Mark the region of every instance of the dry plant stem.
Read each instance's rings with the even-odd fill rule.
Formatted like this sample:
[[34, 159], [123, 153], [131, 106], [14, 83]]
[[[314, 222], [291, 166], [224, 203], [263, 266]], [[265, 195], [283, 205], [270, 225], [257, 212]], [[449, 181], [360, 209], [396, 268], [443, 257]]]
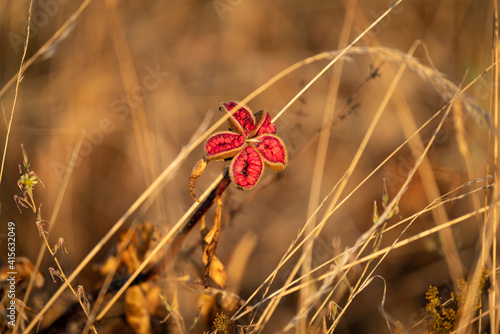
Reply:
[[[322, 122], [322, 130], [319, 135], [318, 145], [310, 191], [307, 213], [306, 217], [310, 217], [312, 213], [318, 205], [320, 198], [321, 187], [323, 180], [323, 175], [330, 136], [330, 127], [329, 125], [334, 117], [337, 100], [337, 95], [340, 84], [340, 80], [343, 69], [344, 58], [341, 58], [336, 66], [333, 70]], [[354, 5], [355, 0], [349, 0], [344, 21], [341, 31], [338, 45], [338, 49], [346, 48], [351, 30], [354, 14]], [[312, 265], [312, 251], [314, 243], [314, 238], [308, 240], [304, 247], [304, 261], [301, 271], [302, 275], [311, 271]], [[307, 302], [314, 289], [308, 288], [300, 291], [300, 298], [298, 308], [300, 315], [300, 310], [308, 307]], [[305, 333], [307, 320], [303, 317], [298, 319], [298, 323], [296, 329], [296, 333]], [[315, 218], [308, 226], [305, 232], [309, 233], [317, 223]]]
[[[494, 81], [492, 87], [494, 103], [493, 104], [494, 122], [496, 130], [500, 127], [499, 92], [498, 86], [500, 82], [500, 72], [498, 62], [500, 58], [499, 52], [499, 24], [498, 1], [493, 1], [494, 11], [493, 58], [495, 65], [493, 73]], [[499, 217], [498, 212], [498, 208], [495, 204], [495, 210], [493, 213], [493, 221], [491, 222], [493, 226], [492, 241], [492, 269], [492, 286], [490, 298], [490, 305], [491, 312], [490, 319], [490, 323], [494, 332], [498, 332], [499, 328], [499, 324], [497, 320], [496, 311], [496, 307], [491, 307], [497, 304], [497, 293], [498, 285], [496, 272], [497, 264], [497, 227]], [[495, 165], [499, 167], [499, 148], [499, 138], [496, 134], [494, 142], [495, 143], [494, 147]], [[500, 190], [495, 186], [495, 197], [498, 202], [500, 199]], [[470, 299], [470, 303], [472, 306], [472, 294], [469, 290], [467, 297], [467, 303]], [[479, 285], [479, 281], [475, 284], [471, 286], [475, 287]], [[480, 280], [479, 275], [478, 274], [476, 280]], [[497, 174], [496, 181], [500, 180]]]
[[[349, 98], [339, 109], [333, 116], [329, 123], [324, 125], [309, 139], [307, 143], [302, 146], [299, 151], [289, 158], [289, 163], [291, 164], [304, 153], [308, 151], [311, 146], [317, 141], [321, 134], [327, 127], [331, 129], [339, 120], [346, 116], [346, 113], [350, 110], [349, 107], [354, 99], [367, 84], [377, 76], [383, 63], [371, 71], [369, 75], [363, 80], [359, 86]], [[243, 208], [250, 202], [259, 195], [259, 193], [274, 181], [279, 178], [280, 174], [274, 174], [261, 181], [259, 187], [248, 194], [242, 202], [240, 202], [234, 211], [237, 212], [242, 208]], [[312, 214], [308, 217], [315, 217]], [[436, 116], [433, 116], [432, 120]], [[428, 125], [428, 122], [424, 123]]]
[[[58, 215], [67, 186], [69, 183], [70, 178], [79, 153], [80, 148], [83, 137], [83, 132], [79, 137], [76, 145], [73, 151], [68, 167], [55, 203], [52, 215], [49, 221], [48, 234], [42, 234], [46, 246], [42, 245], [41, 246], [38, 257], [30, 280], [23, 301], [19, 314], [22, 315], [24, 311], [24, 307], [28, 301], [35, 279], [36, 273], [39, 272], [40, 265], [46, 250], [48, 249], [52, 258], [54, 255], [47, 239], [50, 235]], [[54, 259], [65, 281], [67, 281], [66, 276], [56, 257]], [[70, 284], [68, 285], [79, 302], [88, 317], [88, 315], [82, 303], [78, 298], [77, 294]], [[14, 329], [13, 334], [15, 334], [18, 329], [19, 321], [18, 321]], [[35, 319], [29, 325], [36, 324]], [[97, 333], [94, 327], [93, 329], [94, 333]]]
[[3, 87], [0, 91], [0, 98], [4, 95], [11, 86], [16, 82], [16, 78], [21, 75], [32, 65], [38, 60], [39, 60], [46, 54], [51, 52], [51, 48], [55, 47], [60, 41], [67, 37], [77, 19], [90, 3], [93, 0], [84, 0], [80, 6], [64, 23], [54, 34], [50, 39], [45, 42], [41, 48], [29, 59], [25, 63], [23, 68], [10, 79]]
[[18, 72], [16, 82], [15, 93], [9, 121], [6, 136], [3, 155], [0, 170], [0, 185], [1, 185], [5, 163], [7, 149], [9, 141], [14, 115], [18, 94], [19, 90], [19, 86], [22, 78], [23, 69], [25, 68], [24, 63], [28, 47], [29, 40], [30, 36], [30, 25], [32, 13], [33, 4], [33, 0], [30, 0], [28, 17], [27, 22], [27, 31], [23, 53], [20, 64], [20, 68]]
[[188, 233], [196, 224], [212, 205], [217, 197], [223, 193], [230, 183], [227, 169], [222, 174], [216, 181], [216, 187], [211, 187], [202, 195], [200, 203], [196, 202], [185, 214], [169, 232], [158, 244], [136, 270], [123, 285], [119, 284], [120, 289], [114, 297], [109, 302], [96, 318], [96, 320], [100, 320], [121, 295], [127, 287], [136, 282], [136, 279], [145, 267], [151, 260], [171, 238], [174, 233], [179, 230], [181, 224], [186, 220], [189, 215], [194, 214], [186, 224], [178, 233], [171, 244], [170, 251], [163, 256], [163, 261], [158, 264], [139, 278], [140, 280], [144, 279], [148, 279], [159, 273], [160, 269], [167, 265], [174, 257]]
[[[293, 254], [297, 252], [302, 247], [303, 241], [294, 248], [292, 244], [280, 263], [274, 271], [270, 275], [256, 290], [247, 300], [245, 304], [233, 315], [232, 320], [236, 320], [240, 318], [251, 311], [251, 309], [245, 309], [249, 302], [256, 296], [257, 292], [271, 280], [273, 279], [283, 264], [289, 260]], [[341, 206], [380, 168], [410, 140], [417, 134], [415, 134], [410, 138], [409, 138], [401, 145], [387, 158], [348, 195], [329, 213], [332, 214]], [[486, 73], [492, 68], [492, 64], [482, 72], [482, 73], [469, 83], [462, 91], [463, 93], [469, 88]], [[314, 214], [316, 213], [331, 195], [337, 186], [337, 184], [325, 198]], [[437, 117], [442, 110], [441, 110], [433, 116], [422, 126], [418, 129], [419, 133], [433, 118]], [[385, 212], [379, 219], [385, 219], [384, 216], [389, 212]], [[450, 102], [450, 104], [455, 101], [456, 97], [455, 95]], [[399, 200], [400, 194], [393, 200]], [[303, 233], [303, 229], [299, 232], [299, 236]], [[309, 235], [304, 237], [304, 240], [311, 236]], [[256, 304], [259, 305], [264, 304], [262, 303], [264, 302]], [[437, 230], [442, 229], [438, 227]], [[406, 188], [402, 188], [403, 191]], [[410, 177], [407, 181], [409, 182]], [[293, 248], [293, 250], [289, 250]], [[286, 288], [286, 284], [284, 289]]]
[[[474, 314], [473, 307], [475, 295], [474, 294], [479, 286], [481, 273], [486, 262], [491, 261], [491, 287], [489, 291], [490, 322], [491, 332], [498, 332], [498, 323], [495, 305], [497, 305], [498, 284], [496, 271], [497, 269], [497, 241], [496, 236], [498, 227], [499, 219], [498, 205], [500, 200], [500, 190], [496, 186], [493, 191], [492, 202], [492, 211], [485, 221], [483, 238], [482, 243], [482, 255], [477, 261], [475, 269], [472, 275], [470, 287], [466, 296], [461, 316], [459, 320], [457, 333], [467, 333], [469, 329], [469, 325]], [[499, 54], [499, 31], [498, 8], [497, 0], [493, 1], [493, 27], [492, 60], [493, 68], [491, 85], [489, 90], [493, 93], [490, 97], [490, 113], [493, 113], [494, 125], [496, 129], [500, 126], [499, 103], [499, 93], [498, 86], [500, 78], [500, 69], [498, 68]], [[498, 133], [495, 133], [493, 139], [493, 152], [494, 166], [499, 166], [500, 151]], [[500, 179], [498, 173], [495, 173], [495, 181], [498, 185]]]
[[[292, 100], [288, 102], [286, 106], [273, 118], [273, 122], [280, 117], [289, 106], [293, 103], [320, 77], [334, 64], [335, 64], [340, 57], [344, 56], [347, 51], [355, 44], [369, 31], [377, 24], [386, 16], [390, 13], [390, 11], [402, 2], [402, 0], [399, 0], [395, 3], [378, 18], [357, 37], [345, 48], [326, 66], [295, 96]], [[263, 320], [266, 319], [266, 321], [270, 318], [270, 314], [272, 314], [276, 308], [279, 302], [279, 297], [278, 300], [271, 302], [267, 307], [263, 315], [256, 324], [257, 332], [261, 332], [264, 327]], [[302, 261], [301, 259], [297, 265], [301, 265]]]
[[[66, 276], [57, 258], [48, 243], [47, 237], [43, 233], [43, 237], [46, 245], [57, 266], [64, 281], [68, 281], [67, 280]], [[78, 297], [78, 294], [74, 289], [71, 284], [68, 284], [68, 286], [71, 291], [78, 301], [85, 314], [88, 319], [90, 319], [90, 316], [82, 301], [83, 300]], [[92, 331], [97, 334], [97, 329], [93, 326], [91, 326]]]
[[[316, 233], [320, 232], [325, 224], [333, 209], [337, 204], [343, 191], [347, 184], [360, 159], [362, 154], [366, 148], [371, 137], [383, 113], [386, 108], [393, 93], [406, 67], [405, 63], [403, 64], [393, 80], [370, 125], [366, 132], [366, 133], [345, 174], [346, 176], [339, 185], [339, 187], [336, 191], [322, 221], [318, 225], [319, 228]], [[306, 309], [302, 310], [302, 314], [306, 314], [312, 303]], [[413, 46], [409, 54], [413, 53], [415, 46]], [[339, 316], [346, 310], [345, 306]], [[381, 217], [379, 221], [383, 221], [386, 219]]]
[[[125, 29], [122, 22], [116, 7], [118, 2], [114, 0], [106, 0], [106, 16], [112, 38], [112, 43], [114, 47], [121, 73], [124, 89], [127, 92], [131, 92], [133, 88], [139, 86], [137, 75], [134, 65], [133, 59], [124, 34]], [[146, 184], [150, 184], [157, 173], [155, 166], [153, 147], [150, 136], [150, 132], [146, 117], [146, 113], [143, 101], [143, 99], [138, 99], [137, 103], [137, 107], [129, 106], [131, 113], [134, 134], [138, 147], [138, 152]]]
[[[323, 68], [308, 84], [303, 87], [295, 97], [290, 100], [287, 104], [272, 120], [273, 123], [288, 109], [290, 105], [294, 103], [305, 91], [331, 67], [342, 57], [364, 36], [375, 26], [384, 18], [397, 6], [405, 0], [398, 0], [380, 16], [358, 36], [345, 48], [340, 51], [334, 58], [334, 59]], [[266, 89], [268, 84], [265, 84], [259, 88], [256, 92], [262, 90]], [[322, 57], [331, 53], [328, 52], [317, 55]], [[253, 98], [252, 94], [250, 94], [249, 97]], [[310, 60], [314, 61], [311, 56]]]
[[[245, 304], [239, 310], [243, 310], [248, 303], [254, 298], [257, 293], [264, 285], [273, 280], [273, 279], [282, 265], [288, 261], [302, 246], [305, 241], [314, 231], [304, 237], [302, 241], [294, 248], [295, 243], [296, 243], [305, 230], [303, 228], [292, 243], [275, 270], [270, 275], [256, 290], [247, 300]], [[353, 195], [381, 168], [398, 152], [413, 138], [411, 136], [397, 148], [383, 161], [362, 181], [346, 196], [338, 206], [339, 207], [341, 206]], [[313, 214], [316, 215], [336, 189], [341, 180], [338, 181], [338, 182], [325, 197]], [[418, 132], [425, 128], [434, 118], [438, 116], [440, 112], [438, 112], [419, 128]], [[237, 312], [233, 317], [235, 321], [237, 319], [249, 312], [244, 311], [243, 313], [238, 315]], [[305, 224], [309, 224], [312, 218], [311, 216]]]
[[[464, 160], [467, 172], [468, 179], [471, 180], [475, 178], [473, 163], [471, 153], [471, 149], [469, 146], [467, 139], [467, 133], [465, 128], [464, 115], [462, 108], [458, 107], [454, 108], [453, 117], [455, 124], [456, 129], [455, 134], [456, 139], [458, 148], [461, 155]], [[478, 210], [481, 206], [479, 194], [475, 195], [477, 196], [472, 196], [472, 203], [475, 210]], [[479, 216], [477, 218], [478, 225], [482, 225], [483, 220], [482, 222]], [[488, 165], [486, 168], [487, 172], [486, 175], [488, 175]]]
[[[80, 263], [74, 271], [68, 278], [68, 282], [71, 282], [109, 240], [121, 227], [125, 222], [148, 198], [152, 199], [158, 192], [160, 187], [164, 185], [173, 178], [177, 169], [186, 158], [191, 151], [204, 141], [206, 137], [212, 133], [228, 119], [239, 108], [235, 108], [229, 113], [227, 113], [201, 135], [190, 142], [187, 147], [183, 149], [171, 163], [138, 198], [112, 227], [107, 233]], [[322, 54], [312, 57], [300, 62], [281, 72], [272, 78], [264, 85], [260, 87], [241, 101], [242, 106], [264, 90], [287, 74], [306, 64], [330, 57], [328, 52]], [[64, 290], [67, 283], [65, 282], [48, 302], [42, 310], [33, 320], [38, 321]], [[194, 211], [195, 206], [194, 204], [177, 223], [167, 236], [170, 237], [180, 226], [189, 214]], [[86, 0], [75, 14], [72, 15], [73, 20], [68, 20], [63, 27], [74, 21], [85, 7], [82, 6], [92, 0]], [[218, 179], [212, 183], [211, 188], [217, 184], [223, 176], [221, 174]], [[144, 268], [147, 263], [145, 263], [135, 275], [137, 275]], [[32, 330], [35, 324], [30, 324], [28, 330]], [[52, 38], [49, 41], [55, 42], [56, 38]], [[167, 240], [163, 240], [162, 245], [166, 244]], [[149, 256], [147, 262], [153, 257]], [[50, 44], [46, 43], [43, 48]], [[4, 93], [2, 89], [0, 96]], [[57, 33], [61, 33], [61, 28]]]
[[[114, 275], [120, 264], [120, 261], [117, 261], [107, 275], [99, 291], [91, 293], [94, 298], [95, 302], [92, 307], [92, 311], [88, 317], [87, 321], [83, 330], [82, 329], [82, 334], [86, 334], [93, 325], [96, 317], [99, 311], [109, 287], [112, 283]], [[140, 221], [136, 218], [133, 223], [127, 231], [126, 235], [123, 237], [122, 242], [123, 245], [128, 245], [130, 241], [133, 237], [135, 233], [137, 227]], [[127, 247], [121, 247], [117, 253], [115, 258], [121, 259], [123, 254], [127, 249]], [[65, 315], [68, 313], [67, 311]]]
[[[490, 209], [486, 207], [473, 212], [461, 216], [451, 221], [446, 225], [436, 227], [405, 239], [393, 245], [344, 265], [340, 270], [343, 271], [385, 254], [391, 250], [402, 247], [412, 242], [436, 233], [442, 229], [447, 228], [481, 214], [486, 212]], [[430, 204], [424, 209], [406, 218], [384, 230], [383, 233], [391, 230], [409, 221], [413, 222], [422, 215], [434, 209], [436, 205], [443, 205], [449, 202], [454, 202], [461, 199], [470, 194], [481, 190], [481, 187], [471, 192], [454, 197], [444, 201], [443, 198]], [[310, 274], [327, 266], [335, 263], [338, 267], [338, 260], [345, 256], [346, 253], [352, 250], [346, 250], [346, 251], [316, 267]], [[274, 292], [269, 296], [264, 298], [246, 311], [249, 312], [257, 308], [262, 304], [273, 298], [284, 291], [287, 287], [284, 287]], [[289, 294], [298, 290], [300, 287], [295, 287], [287, 290], [285, 294]], [[289, 285], [295, 285], [302, 280], [302, 277], [298, 277]], [[330, 274], [325, 274], [317, 278], [317, 281], [323, 280]], [[443, 195], [443, 197], [448, 195], [462, 187], [463, 186], [451, 191], [447, 194]], [[351, 248], [355, 249], [359, 248], [359, 245], [355, 245]], [[245, 305], [248, 305], [248, 301]]]
[[[445, 255], [445, 259], [452, 278], [453, 283], [456, 291], [457, 280], [464, 277], [462, 266], [452, 232], [448, 229], [440, 231], [440, 238], [443, 244], [443, 250]], [[395, 100], [397, 115], [403, 131], [407, 138], [411, 136], [418, 129], [411, 112], [410, 109], [400, 91], [398, 90], [395, 95]], [[424, 157], [419, 172], [421, 176], [422, 180], [424, 180], [423, 185], [427, 199], [429, 202], [440, 197], [437, 181], [432, 170], [432, 167], [428, 157]], [[419, 133], [413, 141], [408, 142], [414, 159], [418, 159], [418, 153], [423, 151], [424, 145], [421, 137]], [[432, 212], [435, 224], [438, 225], [446, 223], [448, 219], [446, 211], [443, 206], [438, 206]]]
[[[345, 271], [353, 267], [364, 263], [386, 254], [390, 251], [403, 247], [413, 242], [434, 234], [445, 228], [447, 228], [472, 218], [477, 215], [488, 211], [491, 208], [487, 207], [461, 216], [448, 222], [447, 224], [434, 227], [428, 230], [426, 230], [418, 234], [402, 240], [393, 245], [384, 248], [376, 252], [354, 261], [345, 264], [341, 267], [338, 267], [338, 271]], [[288, 295], [297, 291], [301, 288], [301, 284], [287, 289], [285, 286], [275, 291], [267, 297], [246, 310], [246, 313], [251, 312], [257, 308], [262, 304], [272, 299], [281, 294], [284, 296]], [[313, 272], [320, 269], [330, 263], [336, 262], [337, 259], [344, 257], [346, 253], [358, 248], [359, 245], [355, 245], [344, 253], [314, 269]], [[317, 282], [324, 280], [332, 274], [328, 273], [320, 276], [316, 279]], [[294, 285], [301, 281], [303, 277], [299, 277], [289, 284]], [[418, 214], [418, 216], [426, 212], [419, 212], [412, 217], [414, 220]]]

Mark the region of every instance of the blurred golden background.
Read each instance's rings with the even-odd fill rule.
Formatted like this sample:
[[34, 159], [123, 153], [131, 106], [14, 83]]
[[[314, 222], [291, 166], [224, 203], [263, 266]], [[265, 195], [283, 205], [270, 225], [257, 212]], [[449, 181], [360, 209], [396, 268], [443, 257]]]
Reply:
[[[321, 52], [337, 49], [348, 1], [264, 1], [260, 0], [170, 1], [93, 1], [86, 7], [60, 38], [27, 69], [21, 82], [8, 145], [1, 188], [1, 225], [13, 220], [17, 227], [17, 254], [35, 261], [41, 244], [30, 209], [19, 212], [12, 197], [18, 193], [18, 164], [22, 164], [21, 142], [30, 157], [31, 167], [43, 182], [35, 187], [35, 203], [42, 203], [42, 218], [49, 220], [76, 142], [83, 132], [82, 145], [51, 238], [64, 237], [69, 254], [62, 259], [65, 270], [70, 273], [99, 240], [200, 129], [204, 130], [222, 116], [218, 109], [222, 101], [240, 100], [290, 65]], [[257, 244], [250, 257], [238, 293], [246, 299], [273, 270], [306, 220], [318, 141], [310, 142], [321, 127], [331, 79], [331, 69], [276, 121], [277, 132], [287, 145], [292, 161], [274, 182], [244, 193], [231, 186], [224, 196], [223, 226], [216, 254], [226, 264], [244, 235], [256, 236]], [[492, 12], [491, 1], [405, 1], [359, 42], [358, 46], [380, 46], [406, 53], [417, 39], [426, 46], [418, 48], [414, 56], [427, 66], [433, 66], [457, 86], [468, 83], [491, 64]], [[320, 196], [321, 200], [343, 176], [399, 65], [379, 55], [366, 53], [345, 57], [336, 110], [347, 104], [348, 112], [332, 126]], [[452, 286], [436, 234], [391, 253], [377, 271], [386, 281], [385, 312], [408, 329], [420, 319], [428, 285]], [[390, 198], [398, 191], [414, 161], [407, 147], [378, 172], [331, 217], [316, 243], [313, 258], [317, 266], [351, 245], [372, 223], [373, 201], [380, 203], [384, 176], [387, 180]], [[133, 217], [168, 230], [193, 203], [187, 187], [192, 166], [204, 153], [201, 144], [178, 169], [173, 180], [165, 185], [152, 208]], [[18, 71], [23, 50], [29, 1], [0, 1], [0, 87], [4, 87]], [[456, 144], [454, 121], [446, 122], [440, 138], [428, 154], [442, 195], [470, 180]], [[406, 138], [391, 103], [383, 116], [344, 194], [348, 193]], [[33, 56], [83, 3], [75, 0], [43, 0], [34, 2], [27, 59]], [[379, 308], [384, 290], [383, 281], [374, 281], [353, 303], [338, 326], [341, 333], [381, 332], [388, 329]], [[304, 66], [286, 76], [247, 104], [255, 111], [265, 108], [274, 117], [327, 63], [327, 59]], [[419, 126], [447, 102], [432, 85], [411, 71], [406, 72], [398, 85]], [[487, 129], [467, 117], [466, 125], [475, 178], [485, 176], [487, 161]], [[393, 3], [386, 0], [356, 0], [349, 41], [353, 40]], [[479, 231], [477, 219], [452, 229], [464, 268], [472, 262]], [[422, 210], [428, 203], [418, 173], [400, 202], [401, 218]], [[264, 332], [275, 332], [284, 326], [296, 312], [297, 297], [292, 295], [281, 305]], [[15, 90], [15, 83], [0, 98], [3, 112], [0, 142], [4, 146]], [[487, 111], [490, 95], [488, 74], [467, 92]], [[196, 185], [200, 195], [228, 163], [212, 162]], [[186, 320], [195, 317], [197, 295], [184, 291], [185, 298], [180, 306]], [[450, 219], [471, 210], [471, 202], [468, 198], [445, 205]], [[406, 233], [411, 235], [435, 226], [431, 213], [423, 214]], [[46, 268], [53, 264], [47, 255], [41, 267], [46, 280], [42, 295], [48, 297], [59, 287], [51, 281]], [[90, 289], [100, 278], [90, 266], [76, 280]], [[176, 275], [196, 272], [191, 264], [180, 261]], [[397, 230], [383, 238], [383, 246], [389, 245], [401, 231]], [[196, 230], [183, 249], [199, 242]], [[274, 287], [284, 283], [286, 272], [279, 272]], [[202, 263], [198, 249], [189, 255], [195, 263]], [[376, 68], [379, 74], [357, 90]], [[93, 263], [103, 262], [107, 251], [101, 251]], [[422, 133], [424, 139], [431, 138], [433, 126]], [[264, 180], [275, 172], [265, 170]]]

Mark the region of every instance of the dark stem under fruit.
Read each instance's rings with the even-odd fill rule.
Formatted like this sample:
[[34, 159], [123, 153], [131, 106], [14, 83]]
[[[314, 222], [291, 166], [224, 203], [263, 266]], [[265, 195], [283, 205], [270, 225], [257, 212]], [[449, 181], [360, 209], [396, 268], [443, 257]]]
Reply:
[[[150, 280], [160, 274], [162, 268], [165, 268], [175, 257], [187, 235], [206, 213], [218, 198], [227, 188], [231, 182], [227, 167], [223, 172], [223, 178], [219, 183], [216, 188], [214, 188], [203, 202], [200, 202], [195, 212], [178, 233], [170, 245], [169, 249], [158, 263], [154, 264], [151, 268], [144, 272], [139, 274], [132, 282], [130, 286], [136, 285]], [[79, 304], [75, 302], [72, 306], [68, 307], [67, 311], [56, 320], [47, 328], [37, 333], [59, 333], [66, 328], [71, 319], [75, 319], [75, 323], [83, 318], [79, 317], [82, 310]], [[115, 280], [110, 283], [107, 293], [113, 293], [119, 291], [125, 284], [128, 280], [128, 278]], [[100, 291], [99, 289], [89, 293], [94, 301], [98, 296]]]

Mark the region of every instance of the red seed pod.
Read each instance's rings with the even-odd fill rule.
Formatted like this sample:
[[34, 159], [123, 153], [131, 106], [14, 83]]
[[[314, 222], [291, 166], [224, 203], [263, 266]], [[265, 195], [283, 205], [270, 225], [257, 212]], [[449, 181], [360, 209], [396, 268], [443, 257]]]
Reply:
[[[245, 136], [248, 136], [255, 128], [255, 118], [250, 109], [244, 106], [240, 105], [240, 108], [229, 117], [228, 121], [229, 125], [232, 130]], [[226, 112], [231, 112], [239, 103], [231, 101], [232, 102], [223, 103], [223, 107]]]
[[262, 110], [253, 115], [250, 109], [233, 101], [222, 104], [221, 110], [231, 114], [234, 108], [239, 108], [229, 117], [228, 121], [231, 131], [216, 132], [209, 137], [205, 143], [205, 150], [206, 156], [195, 165], [191, 174], [189, 185], [191, 195], [196, 199], [194, 192], [194, 185], [196, 180], [203, 172], [209, 160], [226, 160], [232, 158], [229, 171], [230, 178], [236, 187], [242, 190], [252, 189], [262, 177], [264, 165], [275, 171], [282, 171], [288, 163], [288, 154], [284, 142], [276, 135], [276, 128], [267, 112]]
[[233, 132], [218, 132], [213, 134], [208, 139], [205, 144], [205, 149], [207, 160], [224, 160], [228, 158], [232, 157], [241, 150], [244, 143], [245, 138], [243, 136]]
[[265, 165], [275, 171], [282, 171], [286, 166], [288, 162], [288, 155], [285, 146], [280, 138], [274, 135], [267, 134], [256, 138], [257, 143], [253, 144], [262, 157]]
[[249, 145], [244, 150], [233, 159], [230, 168], [230, 176], [236, 187], [242, 190], [247, 190], [253, 188], [259, 181], [263, 173], [263, 163], [261, 158], [257, 151]]

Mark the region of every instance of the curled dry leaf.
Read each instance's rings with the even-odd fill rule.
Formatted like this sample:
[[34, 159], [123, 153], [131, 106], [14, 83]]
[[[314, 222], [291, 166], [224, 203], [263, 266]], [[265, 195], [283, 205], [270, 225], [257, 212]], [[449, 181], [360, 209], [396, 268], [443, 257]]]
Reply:
[[[140, 223], [135, 230], [123, 230], [115, 247], [115, 253], [111, 255], [100, 265], [94, 267], [103, 277], [118, 268], [119, 271], [125, 269], [130, 274], [135, 271], [157, 242], [157, 240], [153, 240], [153, 236], [155, 229], [153, 224], [148, 222], [144, 223]], [[159, 285], [154, 281], [147, 281], [137, 285], [128, 287], [124, 295], [123, 303], [124, 317], [127, 322], [133, 329], [135, 333], [152, 333], [151, 318], [163, 319], [165, 311], [161, 306], [159, 296], [161, 291]], [[130, 241], [128, 233], [131, 232], [132, 236]]]
[[[215, 255], [221, 225], [222, 203], [222, 199], [219, 197], [217, 201], [218, 206], [217, 207], [214, 224], [212, 228], [203, 238], [203, 262], [205, 265], [205, 272], [204, 277], [205, 287], [208, 287], [208, 280], [209, 276], [219, 287], [224, 287], [227, 281], [227, 277], [224, 265], [222, 263]], [[201, 224], [202, 229], [205, 229], [204, 224]]]
[[125, 317], [128, 324], [133, 328], [134, 332], [138, 334], [142, 334], [151, 333], [150, 313], [148, 309], [148, 301], [142, 290], [142, 286], [132, 286], [127, 289], [127, 293], [125, 294], [124, 307]]

